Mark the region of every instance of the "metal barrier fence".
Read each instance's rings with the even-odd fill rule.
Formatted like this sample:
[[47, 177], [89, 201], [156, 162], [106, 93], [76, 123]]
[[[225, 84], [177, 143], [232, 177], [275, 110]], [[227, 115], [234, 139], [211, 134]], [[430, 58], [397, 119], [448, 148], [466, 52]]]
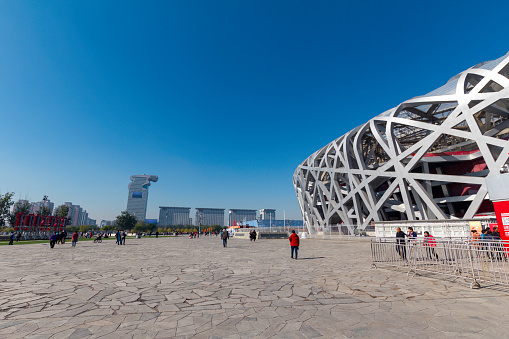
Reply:
[[[363, 236], [374, 235], [375, 230], [373, 226], [369, 226], [365, 228], [360, 228], [355, 225], [348, 225], [342, 224], [340, 225], [335, 225], [325, 226], [317, 228], [316, 232], [308, 234], [308, 238], [317, 239], [339, 239], [347, 237]], [[308, 230], [303, 230], [306, 232]]]
[[426, 272], [434, 274], [451, 276], [457, 278], [463, 278], [470, 283], [470, 288], [481, 287], [481, 283], [501, 284], [509, 285], [509, 266], [508, 262], [509, 254], [509, 243], [498, 240], [452, 239], [435, 239], [428, 242], [423, 239], [397, 240], [393, 238], [381, 238], [371, 240], [372, 267], [385, 266], [400, 267], [408, 270], [408, 275], [415, 274], [419, 272]]

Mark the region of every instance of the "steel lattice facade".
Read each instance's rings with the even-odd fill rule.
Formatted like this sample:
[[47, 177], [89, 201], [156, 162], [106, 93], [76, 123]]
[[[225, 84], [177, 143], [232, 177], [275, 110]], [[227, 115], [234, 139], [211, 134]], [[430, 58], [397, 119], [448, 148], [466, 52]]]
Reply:
[[351, 232], [355, 228], [364, 229], [374, 221], [447, 219], [462, 218], [469, 219], [479, 214], [493, 212], [493, 205], [489, 199], [485, 178], [491, 173], [498, 173], [508, 160], [509, 140], [509, 53], [499, 59], [482, 63], [467, 69], [449, 80], [445, 85], [423, 96], [415, 97], [379, 115], [335, 140], [310, 156], [297, 167], [293, 180], [301, 210], [310, 234], [323, 228], [336, 225], [345, 227]]

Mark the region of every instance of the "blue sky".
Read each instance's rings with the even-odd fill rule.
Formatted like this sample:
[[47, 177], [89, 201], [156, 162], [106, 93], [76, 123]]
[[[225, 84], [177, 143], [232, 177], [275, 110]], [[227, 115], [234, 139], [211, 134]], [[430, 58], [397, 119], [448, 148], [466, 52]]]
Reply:
[[0, 171], [0, 192], [14, 191], [17, 197], [40, 200], [45, 194], [58, 205], [68, 200], [85, 208], [92, 219], [112, 219], [126, 208], [129, 179], [132, 174], [156, 174], [160, 179], [150, 187], [148, 218], [158, 218], [158, 206], [174, 206], [260, 209], [276, 208], [278, 218], [302, 218], [291, 180], [296, 166], [312, 153], [356, 126], [409, 98], [426, 93], [444, 84], [450, 77], [482, 61], [498, 58], [509, 50], [507, 15], [509, 3], [498, 2], [450, 1], [403, 2], [397, 1], [186, 1], [0, 1], [0, 126], [3, 143]]

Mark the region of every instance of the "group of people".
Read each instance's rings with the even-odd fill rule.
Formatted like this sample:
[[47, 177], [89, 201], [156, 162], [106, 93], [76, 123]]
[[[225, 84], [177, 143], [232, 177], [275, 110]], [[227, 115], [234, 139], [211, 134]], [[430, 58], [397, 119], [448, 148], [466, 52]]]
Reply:
[[251, 242], [255, 242], [257, 237], [257, 234], [255, 230], [253, 230], [255, 229], [251, 230], [249, 235], [250, 239]]
[[[471, 230], [472, 237], [471, 241], [475, 249], [478, 249], [484, 252], [489, 259], [501, 259], [503, 250], [502, 248], [500, 233], [498, 227], [493, 227], [493, 230], [486, 228], [482, 230], [480, 234], [475, 228]], [[407, 233], [403, 232], [398, 226], [396, 234], [396, 250], [402, 260], [407, 260], [407, 249], [409, 245], [415, 245], [417, 242], [417, 233], [410, 226]], [[438, 259], [439, 257], [435, 250], [437, 246], [437, 240], [427, 231], [423, 232], [424, 237], [421, 244], [426, 248], [426, 255], [428, 259]], [[447, 257], [447, 253], [443, 254]]]
[[119, 245], [125, 245], [126, 235], [127, 235], [125, 231], [123, 231], [117, 230], [116, 235], [116, 244]]
[[498, 227], [493, 227], [493, 232], [491, 229], [487, 228], [483, 229], [480, 235], [474, 228], [472, 231], [472, 237], [474, 240], [478, 240], [495, 241], [501, 240], [499, 229]]
[[[295, 231], [293, 230], [289, 238], [291, 249], [291, 258], [297, 259], [299, 246], [299, 238]], [[67, 237], [67, 233], [65, 230], [62, 232], [57, 232], [50, 236], [50, 248], [54, 248], [55, 244], [59, 243], [64, 245]], [[230, 234], [226, 228], [220, 232], [211, 232], [210, 234], [220, 235], [223, 243], [223, 247], [227, 247], [227, 244]], [[118, 230], [115, 235], [117, 245], [125, 245], [126, 236], [126, 232]], [[18, 241], [22, 234], [20, 233], [11, 232], [10, 237], [9, 245], [12, 245], [15, 239]], [[72, 247], [76, 247], [80, 235], [77, 231], [71, 236]], [[250, 241], [255, 243], [257, 236], [256, 230], [251, 230], [249, 233]], [[92, 238], [92, 232], [88, 233], [81, 233], [81, 237]], [[190, 234], [190, 238], [194, 238], [199, 237], [198, 231]], [[104, 235], [100, 233], [96, 237], [95, 242], [101, 239]], [[156, 238], [160, 233], [156, 232]]]
[[9, 244], [7, 245], [13, 245], [15, 239], [17, 243], [18, 242], [20, 241], [22, 235], [21, 232], [11, 232], [11, 234], [9, 236]]
[[[299, 236], [296, 234], [295, 230], [292, 230], [292, 231], [289, 238], [291, 249], [291, 258], [293, 259], [297, 259], [298, 257], [298, 252], [299, 248], [300, 240]], [[227, 243], [229, 238], [230, 238], [230, 234], [227, 229], [225, 229], [221, 231], [221, 238], [223, 243], [223, 247], [227, 247]], [[250, 242], [255, 242], [257, 237], [257, 233], [254, 229], [249, 232]]]
[[475, 248], [484, 252], [487, 258], [493, 260], [505, 260], [504, 249], [502, 241], [498, 227], [493, 227], [493, 230], [486, 228], [482, 230], [480, 235], [474, 228], [472, 231], [472, 242]]
[[[403, 232], [399, 226], [396, 233], [396, 250], [402, 259], [405, 260], [407, 259], [406, 246], [406, 239], [407, 237], [412, 245], [412, 241], [416, 241], [417, 237], [417, 233], [413, 229], [413, 227], [408, 227], [408, 233]], [[435, 250], [435, 248], [437, 245], [436, 239], [427, 231], [423, 233], [424, 235], [423, 244], [426, 248], [426, 252], [429, 259], [438, 259], [438, 256]]]
[[65, 244], [65, 242], [67, 238], [67, 233], [65, 230], [62, 232], [57, 232], [54, 234], [50, 236], [50, 247], [53, 248], [56, 243]]
[[197, 232], [191, 232], [189, 236], [189, 238], [199, 238], [199, 235], [201, 235]]

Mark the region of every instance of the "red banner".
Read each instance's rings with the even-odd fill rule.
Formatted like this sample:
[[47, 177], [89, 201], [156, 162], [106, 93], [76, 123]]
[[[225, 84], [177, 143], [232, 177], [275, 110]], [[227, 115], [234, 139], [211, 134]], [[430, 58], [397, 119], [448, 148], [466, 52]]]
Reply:
[[493, 202], [495, 210], [500, 236], [502, 240], [509, 240], [509, 201], [497, 201]]
[[43, 216], [31, 214], [25, 214], [18, 212], [16, 216], [15, 226], [16, 226], [15, 230], [36, 231], [36, 232], [40, 231], [51, 230], [52, 226], [56, 232], [56, 230], [62, 231], [65, 230], [66, 222], [66, 218], [62, 218], [55, 216]]

